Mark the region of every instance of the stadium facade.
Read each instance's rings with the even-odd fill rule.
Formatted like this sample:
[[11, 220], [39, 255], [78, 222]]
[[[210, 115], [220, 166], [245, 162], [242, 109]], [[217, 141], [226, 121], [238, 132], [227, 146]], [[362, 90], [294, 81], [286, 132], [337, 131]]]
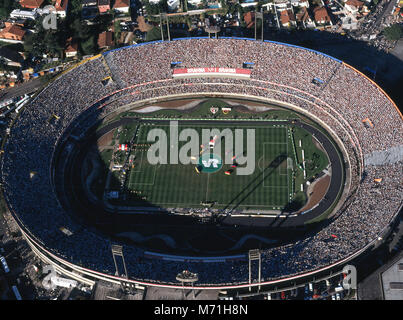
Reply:
[[[96, 279], [145, 285], [173, 287], [181, 286], [175, 280], [176, 275], [185, 270], [197, 273], [199, 279], [195, 287], [211, 289], [249, 287], [248, 260], [231, 257], [193, 257], [146, 256], [144, 250], [133, 245], [123, 244], [123, 250], [129, 277], [116, 275], [110, 240], [95, 230], [83, 227], [73, 216], [68, 206], [62, 204], [55, 188], [59, 181], [54, 169], [54, 160], [58, 152], [68, 152], [70, 145], [76, 144], [95, 123], [113, 113], [152, 103], [180, 97], [208, 96], [245, 98], [279, 105], [300, 112], [323, 126], [337, 143], [343, 155], [347, 172], [343, 194], [330, 219], [319, 232], [294, 243], [261, 251], [262, 275], [260, 283], [253, 281], [255, 286], [296, 279], [344, 264], [380, 241], [402, 207], [402, 164], [403, 118], [397, 107], [381, 88], [357, 70], [341, 61], [310, 49], [269, 41], [260, 42], [249, 39], [223, 38], [219, 39], [191, 38], [164, 42], [160, 41], [113, 50], [87, 60], [62, 74], [38, 94], [17, 117], [4, 144], [1, 165], [4, 196], [9, 209], [30, 246], [41, 259], [54, 265], [58, 271], [90, 284]], [[254, 63], [250, 77], [231, 75], [225, 69], [223, 74], [214, 74], [213, 68], [241, 69], [244, 63]], [[171, 64], [179, 60], [182, 68], [199, 68], [190, 76], [173, 77]], [[206, 77], [201, 68], [211, 71]], [[60, 145], [67, 146], [62, 150], [58, 150]]]

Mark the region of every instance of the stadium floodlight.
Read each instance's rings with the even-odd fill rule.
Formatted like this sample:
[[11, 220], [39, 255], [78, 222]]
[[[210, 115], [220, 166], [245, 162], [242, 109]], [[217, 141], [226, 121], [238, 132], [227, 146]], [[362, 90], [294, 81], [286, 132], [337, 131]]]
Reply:
[[208, 26], [204, 28], [206, 29], [205, 30], [208, 34], [210, 39], [211, 35], [211, 33], [215, 34], [215, 38], [218, 38], [218, 34], [221, 30], [222, 29], [218, 26]]
[[115, 256], [119, 256], [122, 258], [125, 274], [124, 274], [127, 280], [128, 279], [128, 275], [124, 257], [123, 252], [122, 246], [120, 245], [111, 245], [111, 250], [115, 266], [116, 274], [117, 275], [119, 275], [119, 272]]
[[176, 276], [176, 280], [182, 283], [182, 296], [184, 300], [185, 298], [185, 293], [184, 295], [185, 287], [185, 283], [190, 283], [191, 285], [191, 290], [193, 293], [193, 298], [195, 299], [194, 283], [197, 281], [198, 281], [198, 275], [197, 273], [193, 273], [187, 270], [184, 270]]
[[171, 41], [170, 35], [169, 22], [167, 13], [161, 13], [160, 11], [160, 21], [161, 33], [162, 41], [164, 41], [163, 28], [163, 24], [166, 20], [167, 28], [168, 41]]
[[258, 281], [259, 283], [258, 290], [260, 290], [261, 274], [261, 253], [259, 249], [251, 249], [253, 250], [249, 250], [249, 255], [248, 253], [249, 261], [249, 282], [250, 286], [249, 287], [249, 291], [251, 291], [252, 275], [251, 265], [253, 260], [254, 261], [257, 260], [258, 262]]
[[159, 16], [160, 18], [160, 28], [162, 41], [164, 41], [163, 27], [162, 24], [162, 14], [161, 12]]
[[264, 29], [263, 9], [262, 7], [260, 12], [255, 11], [255, 40], [257, 40], [257, 20], [260, 19], [261, 19], [262, 23], [261, 28], [261, 41], [264, 41], [264, 37], [263, 33]]

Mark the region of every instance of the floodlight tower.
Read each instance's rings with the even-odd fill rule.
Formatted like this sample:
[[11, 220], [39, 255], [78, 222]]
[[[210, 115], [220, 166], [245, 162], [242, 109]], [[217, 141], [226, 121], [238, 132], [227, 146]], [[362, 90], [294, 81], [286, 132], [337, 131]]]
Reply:
[[119, 276], [119, 271], [116, 260], [115, 256], [120, 256], [122, 259], [125, 273], [124, 275], [127, 280], [128, 278], [128, 274], [127, 270], [123, 253], [122, 246], [120, 245], [112, 245], [111, 248], [111, 250], [115, 266], [116, 273], [115, 274]]
[[161, 13], [160, 11], [160, 25], [162, 41], [164, 41], [163, 27], [163, 23], [166, 23], [167, 25], [168, 42], [169, 41], [171, 41], [170, 35], [169, 22], [168, 16], [167, 13]]
[[211, 34], [215, 35], [216, 40], [218, 38], [218, 34], [221, 30], [222, 29], [218, 26], [209, 26], [205, 28], [205, 30], [208, 34], [208, 37], [211, 38]]
[[185, 283], [190, 283], [191, 285], [191, 290], [193, 293], [193, 299], [197, 298], [196, 297], [195, 295], [194, 284], [197, 280], [198, 282], [198, 275], [199, 274], [190, 272], [191, 271], [184, 270], [176, 276], [176, 280], [182, 283], [182, 296], [184, 300], [185, 298], [185, 292], [184, 294], [185, 288]]
[[262, 22], [261, 27], [261, 41], [265, 40], [264, 39], [264, 22], [263, 13], [263, 9], [262, 7], [260, 12], [255, 11], [255, 40], [257, 40], [257, 20], [260, 19], [261, 19]]
[[248, 253], [249, 261], [249, 282], [250, 286], [249, 287], [249, 291], [251, 291], [252, 275], [252, 271], [251, 269], [252, 265], [252, 261], [258, 260], [258, 280], [259, 284], [258, 289], [260, 292], [261, 272], [261, 253], [259, 249], [252, 249], [254, 250], [249, 250], [249, 255]]

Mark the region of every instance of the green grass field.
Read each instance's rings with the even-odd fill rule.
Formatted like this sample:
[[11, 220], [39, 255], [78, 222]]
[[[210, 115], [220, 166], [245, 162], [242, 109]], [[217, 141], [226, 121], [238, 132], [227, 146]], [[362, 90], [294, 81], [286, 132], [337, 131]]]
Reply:
[[[288, 135], [288, 129], [285, 125], [252, 127], [241, 123], [230, 130], [239, 129], [255, 129], [255, 171], [249, 175], [238, 175], [234, 172], [231, 176], [225, 175], [225, 171], [231, 169], [231, 164], [224, 164], [219, 171], [212, 173], [196, 173], [195, 164], [165, 164], [151, 165], [147, 160], [147, 148], [139, 148], [133, 152], [136, 156], [135, 167], [128, 172], [127, 190], [142, 196], [151, 204], [164, 207], [199, 207], [202, 202], [214, 202], [214, 208], [226, 208], [279, 210], [288, 204], [292, 195], [292, 165], [287, 165], [287, 157], [289, 164], [296, 162], [290, 147], [291, 140]], [[154, 128], [159, 128], [165, 130], [169, 139], [169, 125], [158, 125], [152, 126], [142, 125], [136, 139], [136, 144], [146, 144], [148, 131]], [[193, 128], [201, 134], [201, 129], [212, 129], [211, 125], [190, 125], [183, 121], [179, 123], [179, 130], [186, 128]], [[220, 130], [227, 129], [227, 125], [221, 124], [213, 127]], [[222, 144], [220, 157], [224, 160], [225, 154], [224, 147]], [[133, 196], [130, 202], [135, 205], [137, 196]], [[246, 130], [244, 130], [244, 145], [246, 145]], [[186, 143], [180, 141], [179, 148]]]
[[[248, 210], [252, 212], [262, 212], [266, 210], [296, 210], [306, 203], [307, 197], [304, 191], [301, 191], [301, 185], [322, 171], [328, 164], [327, 155], [314, 144], [310, 133], [301, 128], [289, 125], [283, 120], [296, 119], [298, 115], [289, 110], [275, 109], [260, 113], [252, 113], [238, 112], [236, 108], [227, 115], [220, 112], [213, 116], [210, 111], [211, 106], [222, 107], [228, 105], [219, 99], [210, 99], [205, 101], [189, 113], [184, 113], [180, 110], [162, 110], [143, 115], [139, 130], [135, 133], [139, 122], [133, 119], [133, 123], [127, 124], [115, 131], [112, 145], [118, 143], [132, 143], [145, 146], [133, 148], [130, 157], [134, 157], [134, 167], [130, 166], [123, 176], [119, 171], [113, 172], [109, 189], [119, 189], [121, 185], [120, 181], [124, 176], [124, 197], [117, 200], [111, 200], [112, 204], [128, 206], [154, 206], [168, 208], [196, 208], [205, 207], [207, 203], [213, 203], [214, 208]], [[150, 142], [146, 140], [149, 131], [156, 128], [165, 131], [169, 142], [169, 122], [159, 123], [152, 120], [173, 118], [179, 122], [179, 130], [190, 128], [196, 130], [200, 138], [202, 129], [230, 129], [233, 134], [236, 129], [243, 129], [243, 145], [246, 146], [246, 129], [255, 129], [255, 147], [254, 172], [248, 175], [237, 175], [235, 169], [225, 162], [218, 171], [207, 173], [208, 170], [196, 171], [197, 164], [150, 164], [147, 159], [147, 153]], [[124, 159], [128, 159], [126, 152], [114, 151], [113, 156], [109, 151], [103, 153], [101, 157], [107, 168], [112, 157], [116, 163], [123, 163]], [[227, 151], [223, 139], [218, 156], [223, 160]], [[254, 124], [252, 120], [274, 120], [275, 124]], [[305, 153], [306, 178], [303, 177], [302, 149]], [[189, 154], [197, 159], [201, 156], [198, 149], [196, 154]], [[222, 119], [231, 120], [228, 124], [215, 121]], [[191, 123], [191, 119], [202, 120], [197, 124]], [[224, 174], [228, 170], [234, 170], [231, 175]], [[179, 143], [179, 150], [187, 141]], [[129, 112], [124, 116], [134, 116]]]

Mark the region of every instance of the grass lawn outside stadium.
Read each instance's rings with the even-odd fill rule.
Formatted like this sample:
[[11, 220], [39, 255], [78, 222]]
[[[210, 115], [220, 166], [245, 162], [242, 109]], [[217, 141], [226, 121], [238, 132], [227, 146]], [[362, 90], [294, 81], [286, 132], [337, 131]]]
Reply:
[[[113, 177], [105, 188], [105, 192], [119, 190], [121, 195], [118, 199], [108, 199], [109, 204], [117, 206], [172, 208], [201, 208], [211, 206], [215, 209], [247, 213], [269, 213], [300, 208], [306, 203], [307, 197], [302, 186], [307, 181], [321, 172], [328, 164], [327, 156], [313, 141], [310, 133], [301, 128], [292, 126], [283, 109], [260, 113], [256, 120], [268, 118], [275, 121], [253, 121], [254, 113], [237, 112], [235, 108], [231, 110], [232, 116], [226, 118], [222, 115], [211, 119], [203, 119], [203, 114], [208, 115], [210, 107], [225, 107], [226, 103], [218, 99], [208, 99], [184, 117], [177, 117], [182, 111], [174, 110], [163, 110], [142, 116], [123, 126], [114, 132], [113, 140], [117, 143], [132, 146], [127, 152], [114, 150], [112, 157], [110, 149], [100, 153], [101, 157], [106, 167], [110, 167], [111, 157], [115, 163], [124, 164], [131, 160], [124, 173], [119, 171], [110, 173]], [[162, 129], [166, 134], [169, 142], [170, 134], [169, 120], [177, 120], [179, 133], [184, 129], [194, 129], [199, 135], [201, 141], [203, 129], [231, 130], [235, 141], [235, 130], [242, 130], [243, 136], [244, 155], [247, 155], [247, 129], [255, 131], [254, 171], [248, 175], [236, 175], [236, 169], [224, 161], [227, 152], [234, 151], [226, 146], [224, 137], [217, 139], [217, 146], [214, 150], [222, 160], [222, 166], [216, 171], [208, 173], [204, 170], [198, 173], [196, 169], [197, 164], [170, 164], [168, 151], [168, 164], [150, 164], [147, 158], [147, 154], [151, 141], [146, 140], [151, 129]], [[305, 178], [303, 172], [302, 149], [305, 153], [305, 163], [306, 173]], [[197, 163], [201, 153], [189, 154]], [[178, 141], [179, 150], [190, 141]], [[207, 154], [211, 150], [207, 147], [203, 154]], [[252, 164], [239, 164], [240, 168]], [[224, 173], [232, 170], [230, 176]], [[228, 121], [213, 121], [211, 120], [230, 120]]]

